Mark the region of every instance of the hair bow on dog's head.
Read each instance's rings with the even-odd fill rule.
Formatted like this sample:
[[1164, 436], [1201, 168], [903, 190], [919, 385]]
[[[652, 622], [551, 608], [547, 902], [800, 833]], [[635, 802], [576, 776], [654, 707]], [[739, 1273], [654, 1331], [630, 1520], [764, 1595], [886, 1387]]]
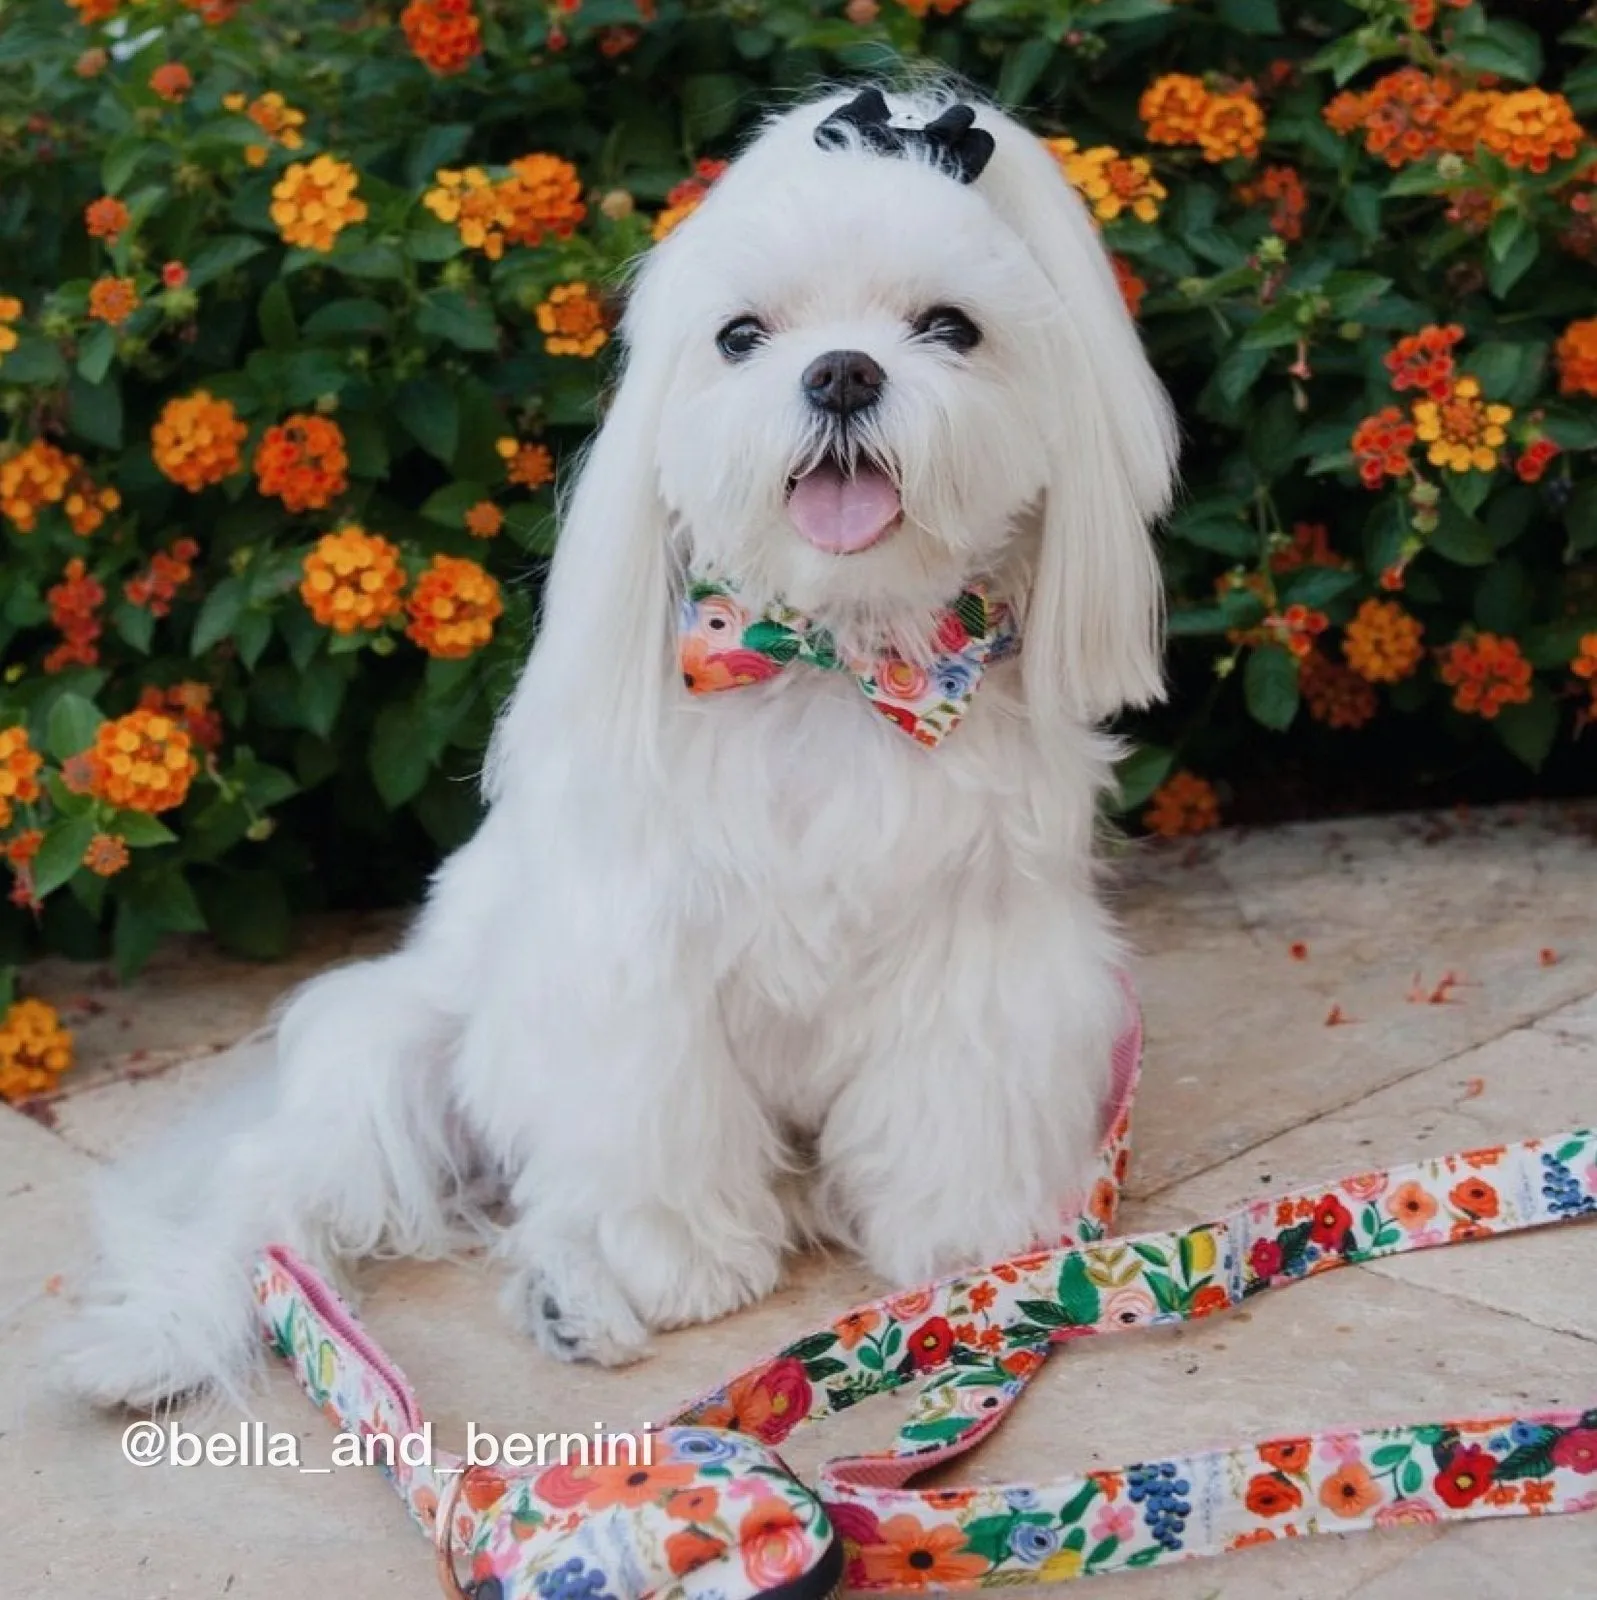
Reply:
[[900, 156], [919, 149], [929, 153], [932, 163], [962, 183], [971, 184], [982, 173], [996, 146], [991, 135], [975, 126], [975, 110], [961, 102], [953, 104], [922, 128], [897, 128], [890, 122], [890, 110], [882, 92], [872, 86], [820, 122], [813, 135], [818, 146], [828, 150], [845, 148], [855, 141], [880, 154]]

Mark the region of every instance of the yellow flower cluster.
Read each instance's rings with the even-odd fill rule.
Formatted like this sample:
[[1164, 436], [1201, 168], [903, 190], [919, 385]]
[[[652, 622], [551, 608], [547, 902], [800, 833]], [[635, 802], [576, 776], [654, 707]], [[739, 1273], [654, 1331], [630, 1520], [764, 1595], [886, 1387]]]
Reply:
[[[304, 141], [301, 131], [306, 121], [305, 113], [289, 105], [280, 93], [270, 90], [249, 102], [243, 93], [230, 93], [223, 98], [224, 107], [233, 113], [245, 115], [259, 127], [269, 140], [290, 151], [301, 149]], [[263, 166], [269, 157], [269, 145], [252, 144], [245, 147], [244, 156], [247, 164], [253, 167]]]
[[20, 339], [12, 325], [21, 318], [23, 310], [22, 302], [17, 298], [9, 296], [0, 296], [0, 361], [7, 354], [16, 349]]
[[1099, 221], [1114, 221], [1125, 212], [1148, 224], [1159, 216], [1159, 203], [1168, 195], [1164, 187], [1158, 182], [1146, 157], [1126, 157], [1113, 147], [1102, 146], [1083, 151], [1073, 139], [1065, 137], [1044, 140], [1069, 181], [1089, 204]]
[[344, 635], [378, 627], [400, 609], [405, 577], [397, 548], [388, 540], [352, 524], [323, 536], [304, 560], [299, 594], [316, 622]]
[[1197, 146], [1207, 161], [1217, 164], [1237, 156], [1257, 156], [1267, 129], [1264, 116], [1250, 91], [1212, 92], [1201, 79], [1185, 74], [1168, 74], [1157, 79], [1143, 92], [1138, 110], [1151, 142], [1180, 146]]
[[72, 1033], [63, 1026], [55, 1009], [44, 1001], [30, 998], [14, 1002], [0, 1019], [0, 1098], [14, 1103], [52, 1089], [59, 1077], [71, 1067], [73, 1060]]
[[552, 155], [536, 153], [512, 161], [509, 176], [496, 180], [480, 167], [436, 172], [435, 185], [424, 197], [423, 204], [437, 218], [455, 226], [464, 245], [481, 250], [492, 260], [500, 260], [507, 245], [537, 246], [546, 235], [567, 238], [586, 215], [579, 175], [571, 163]]
[[19, 725], [0, 730], [0, 828], [9, 827], [13, 820], [15, 803], [30, 804], [39, 799], [40, 791], [37, 775], [42, 765], [42, 756], [32, 749], [26, 729]]
[[1514, 416], [1511, 406], [1483, 401], [1479, 381], [1471, 376], [1454, 379], [1450, 392], [1444, 400], [1424, 399], [1414, 402], [1413, 416], [1417, 438], [1428, 445], [1427, 457], [1431, 464], [1457, 473], [1494, 470], [1498, 460], [1497, 452], [1507, 439], [1505, 426]]
[[323, 253], [331, 251], [342, 229], [365, 220], [368, 214], [366, 204], [355, 195], [360, 179], [353, 166], [326, 153], [315, 156], [309, 163], [291, 163], [273, 188], [270, 215], [285, 243]]
[[586, 282], [578, 281], [557, 285], [536, 308], [536, 320], [545, 337], [545, 347], [550, 354], [591, 357], [609, 340], [603, 305]]
[[103, 523], [107, 514], [120, 507], [120, 494], [113, 488], [96, 486], [88, 476], [82, 460], [43, 440], [35, 440], [0, 464], [0, 512], [25, 534], [35, 530], [40, 513], [46, 506], [60, 504], [76, 534], [87, 537]]

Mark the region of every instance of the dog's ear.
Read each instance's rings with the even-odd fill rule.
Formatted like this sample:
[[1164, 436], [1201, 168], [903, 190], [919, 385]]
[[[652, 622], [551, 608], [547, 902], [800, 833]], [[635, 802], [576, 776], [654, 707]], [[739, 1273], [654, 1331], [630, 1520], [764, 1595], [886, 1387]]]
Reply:
[[522, 752], [570, 751], [574, 760], [602, 749], [608, 771], [640, 770], [654, 759], [671, 668], [670, 521], [657, 487], [656, 440], [673, 362], [669, 314], [651, 306], [651, 269], [647, 260], [631, 289], [622, 328], [628, 351], [619, 385], [563, 502], [558, 544], [544, 585], [540, 626], [533, 652], [497, 727], [488, 764], [486, 790], [491, 800], [513, 781]]
[[984, 108], [980, 119], [996, 136], [998, 149], [977, 187], [1029, 248], [1059, 297], [1060, 314], [1042, 335], [1050, 352], [1047, 428], [1051, 455], [1042, 538], [1028, 611], [1023, 658], [1027, 693], [1035, 715], [1067, 714], [1095, 719], [1160, 697], [1164, 590], [1151, 530], [1172, 495], [1178, 444], [1172, 405], [1148, 362], [1103, 247], [1084, 207], [1042, 142], [1007, 117]]

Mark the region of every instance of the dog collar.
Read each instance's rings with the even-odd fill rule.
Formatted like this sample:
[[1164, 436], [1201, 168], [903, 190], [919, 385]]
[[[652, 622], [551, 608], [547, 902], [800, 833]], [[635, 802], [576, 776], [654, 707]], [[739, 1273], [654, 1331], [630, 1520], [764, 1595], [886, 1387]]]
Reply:
[[[1134, 1009], [1117, 1043], [1097, 1180], [1064, 1217], [1062, 1243], [857, 1306], [676, 1411], [656, 1434], [653, 1465], [475, 1468], [441, 1451], [415, 1466], [402, 1451], [384, 1469], [435, 1546], [444, 1594], [474, 1600], [818, 1600], [837, 1586], [909, 1593], [1050, 1582], [1212, 1555], [1280, 1538], [1420, 1523], [1597, 1510], [1597, 1394], [1582, 1409], [1332, 1430], [1259, 1441], [1024, 1484], [915, 1488], [911, 1479], [968, 1451], [1002, 1422], [1052, 1350], [1070, 1339], [1203, 1320], [1312, 1275], [1400, 1253], [1597, 1216], [1597, 1131], [1589, 1129], [1473, 1150], [1252, 1201], [1223, 1217], [1172, 1231], [1106, 1238], [1125, 1173], [1142, 1038]], [[264, 1333], [315, 1403], [344, 1430], [406, 1438], [425, 1426], [410, 1385], [330, 1288], [288, 1250], [273, 1246], [260, 1259], [254, 1281]], [[773, 1452], [795, 1429], [914, 1382], [923, 1387], [889, 1451], [825, 1462], [812, 1491]]]
[[768, 681], [796, 661], [818, 670], [850, 673], [871, 706], [923, 746], [935, 747], [963, 718], [988, 666], [1018, 652], [1018, 633], [1009, 607], [974, 584], [937, 616], [935, 635], [937, 654], [923, 667], [889, 651], [871, 659], [841, 654], [830, 632], [784, 604], [775, 603], [758, 612], [749, 609], [725, 579], [691, 578], [680, 611], [677, 646], [683, 682], [695, 696]]

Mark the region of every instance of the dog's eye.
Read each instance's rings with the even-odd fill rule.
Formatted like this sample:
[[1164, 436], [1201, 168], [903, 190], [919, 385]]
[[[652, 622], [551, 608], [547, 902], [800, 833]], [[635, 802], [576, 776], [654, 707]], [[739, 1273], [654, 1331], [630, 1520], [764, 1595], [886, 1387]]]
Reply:
[[731, 321], [720, 330], [716, 337], [716, 345], [722, 355], [729, 361], [739, 361], [745, 358], [769, 338], [768, 330], [758, 318], [751, 316], [742, 316]]
[[942, 343], [957, 351], [968, 352], [982, 340], [981, 332], [969, 316], [955, 307], [940, 305], [925, 311], [912, 325], [916, 337]]

